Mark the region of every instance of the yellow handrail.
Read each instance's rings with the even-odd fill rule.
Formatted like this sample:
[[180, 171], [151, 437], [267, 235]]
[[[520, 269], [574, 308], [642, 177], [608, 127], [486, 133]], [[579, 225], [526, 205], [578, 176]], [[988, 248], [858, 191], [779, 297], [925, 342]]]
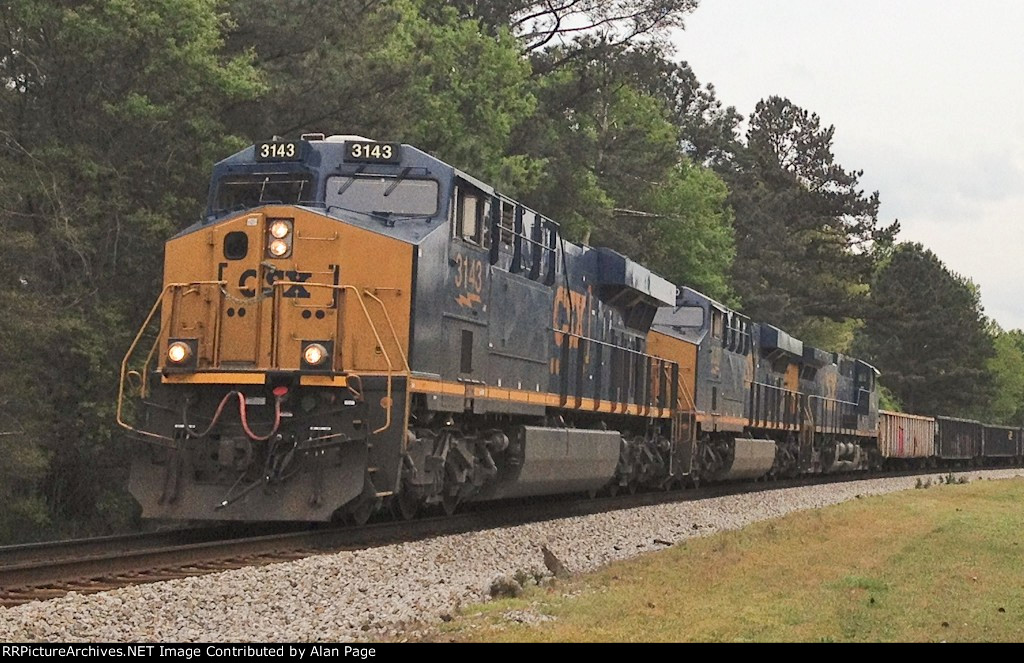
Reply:
[[[394, 371], [394, 366], [365, 304], [363, 302], [358, 287], [350, 285], [339, 285], [307, 282], [302, 283], [287, 281], [275, 281], [273, 285], [275, 288], [287, 286], [320, 287], [335, 290], [354, 291], [367, 322], [388, 367], [387, 372], [387, 389], [386, 393], [387, 407], [384, 407], [386, 414], [385, 424], [381, 428], [373, 430], [373, 435], [382, 432], [390, 427], [391, 423], [392, 385], [392, 375]], [[396, 335], [396, 344], [401, 348]], [[392, 333], [395, 330], [392, 325]]]
[[[695, 414], [697, 409], [696, 407], [695, 400], [686, 388], [686, 386], [683, 382], [682, 377], [682, 372], [680, 369], [680, 378], [679, 382], [680, 390], [680, 395], [685, 395], [692, 412]], [[677, 406], [682, 402], [677, 396]]]
[[[375, 323], [363, 300], [363, 296], [375, 300], [381, 307], [395, 344], [401, 357], [404, 370], [407, 375], [410, 371], [407, 357], [384, 302], [368, 290], [361, 292], [357, 286], [285, 281], [277, 281], [272, 284], [277, 295], [281, 288], [296, 286], [326, 288], [342, 291], [353, 291], [367, 323], [387, 366], [387, 378], [386, 397], [380, 402], [386, 416], [383, 427], [373, 430], [373, 435], [387, 430], [392, 425], [393, 377], [396, 370]], [[165, 286], [153, 305], [125, 355], [121, 364], [116, 417], [118, 424], [129, 431], [148, 437], [173, 442], [173, 438], [135, 428], [124, 420], [124, 403], [129, 364], [146, 332], [150, 327], [155, 316], [164, 304], [168, 293], [176, 289], [203, 286], [218, 286], [222, 298], [226, 281], [197, 281], [188, 283], [172, 283]], [[141, 371], [142, 379], [138, 395], [145, 397], [150, 366], [157, 351], [164, 329], [170, 322], [169, 315], [157, 333], [157, 338], [147, 354]], [[275, 296], [273, 306], [278, 307], [281, 298]], [[276, 340], [272, 365], [276, 366]]]
[[[131, 357], [157, 311], [162, 303], [163, 298], [170, 286], [169, 284], [159, 295], [125, 355], [121, 364], [116, 415], [117, 423], [124, 428], [140, 434], [161, 439], [172, 439], [165, 436], [138, 430], [123, 421], [123, 412], [124, 390], [128, 372], [128, 365]], [[145, 373], [143, 373], [143, 386], [145, 383]]]
[[[161, 292], [144, 321], [124, 357], [121, 364], [117, 405], [116, 412], [116, 420], [119, 425], [128, 430], [145, 436], [173, 442], [172, 438], [162, 435], [136, 429], [123, 420], [124, 389], [128, 373], [128, 365], [135, 350], [149, 326], [153, 318], [162, 305], [164, 296], [175, 284], [168, 284]], [[146, 380], [146, 373], [143, 369], [140, 393], [144, 393]]]
[[384, 314], [390, 329], [397, 348], [402, 358], [406, 371], [411, 372], [407, 357], [404, 351], [384, 302], [378, 297], [367, 290], [363, 294], [378, 302]]
[[[160, 293], [145, 319], [123, 359], [121, 364], [116, 414], [116, 422], [125, 429], [144, 436], [173, 442], [173, 438], [135, 428], [123, 420], [123, 409], [125, 385], [128, 373], [128, 366], [135, 351], [157, 312], [162, 306], [167, 293], [173, 289], [203, 285], [224, 285], [224, 281], [203, 281], [190, 283], [175, 283], [167, 284]], [[148, 368], [156, 352], [161, 334], [162, 330], [158, 331], [156, 340], [148, 353], [141, 372], [140, 396], [145, 397], [146, 391]]]

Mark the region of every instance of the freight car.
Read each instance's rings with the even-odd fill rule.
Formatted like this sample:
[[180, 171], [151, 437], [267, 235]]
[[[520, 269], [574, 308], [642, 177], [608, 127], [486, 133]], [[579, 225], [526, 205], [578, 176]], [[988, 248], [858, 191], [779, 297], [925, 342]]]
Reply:
[[982, 457], [984, 434], [984, 428], [983, 423], [973, 420], [941, 416], [937, 416], [936, 449], [936, 457], [951, 464], [963, 467], [978, 464]]
[[1022, 452], [1022, 431], [1018, 428], [990, 425], [984, 425], [983, 430], [982, 455], [986, 464], [1017, 464], [1021, 462]]
[[879, 414], [878, 442], [880, 455], [885, 468], [920, 468], [933, 465], [936, 458], [936, 419], [929, 417], [882, 410]]
[[779, 328], [755, 322], [690, 288], [678, 287], [611, 249], [577, 245], [567, 240], [556, 222], [410, 145], [320, 134], [256, 143], [214, 166], [204, 218], [166, 243], [163, 290], [122, 363], [118, 421], [138, 439], [129, 486], [147, 517], [166, 519], [364, 521], [383, 507], [410, 518], [426, 504], [452, 511], [465, 502], [572, 492], [669, 487], [687, 482], [862, 470], [880, 466], [877, 371], [862, 360], [808, 346]]

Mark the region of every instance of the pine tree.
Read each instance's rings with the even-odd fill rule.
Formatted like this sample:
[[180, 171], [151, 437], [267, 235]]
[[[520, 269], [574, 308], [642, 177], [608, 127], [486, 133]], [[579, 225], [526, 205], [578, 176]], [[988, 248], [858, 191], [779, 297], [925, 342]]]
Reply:
[[736, 213], [736, 258], [733, 271], [735, 286], [749, 316], [776, 324], [821, 345], [832, 345], [825, 339], [808, 337], [822, 319], [840, 321], [862, 315], [867, 285], [884, 250], [893, 243], [899, 224], [881, 225], [878, 218], [879, 193], [867, 195], [859, 188], [860, 171], [847, 171], [835, 162], [832, 150], [834, 127], [822, 127], [819, 117], [780, 97], [771, 97], [758, 103], [749, 123], [746, 151], [739, 156], [735, 172], [727, 176], [732, 193], [731, 200]]
[[882, 372], [882, 381], [910, 413], [956, 416], [982, 416], [988, 409], [993, 393], [993, 380], [986, 364], [995, 354], [992, 336], [988, 331], [977, 287], [968, 280], [949, 271], [936, 255], [919, 244], [904, 243], [897, 246], [892, 255], [879, 271], [872, 285], [868, 314], [856, 342], [857, 351]]

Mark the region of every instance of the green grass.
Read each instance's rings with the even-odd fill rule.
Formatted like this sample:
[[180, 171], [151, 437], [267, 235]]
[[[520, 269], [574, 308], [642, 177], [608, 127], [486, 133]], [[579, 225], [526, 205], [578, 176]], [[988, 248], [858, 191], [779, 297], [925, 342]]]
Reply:
[[[602, 571], [526, 592], [523, 596], [464, 608], [433, 637], [440, 640], [522, 641], [1024, 641], [1024, 479], [941, 486], [859, 500], [817, 511], [801, 512], [736, 531], [695, 540], [608, 567]], [[512, 610], [551, 616], [550, 621], [526, 626], [504, 616]]]

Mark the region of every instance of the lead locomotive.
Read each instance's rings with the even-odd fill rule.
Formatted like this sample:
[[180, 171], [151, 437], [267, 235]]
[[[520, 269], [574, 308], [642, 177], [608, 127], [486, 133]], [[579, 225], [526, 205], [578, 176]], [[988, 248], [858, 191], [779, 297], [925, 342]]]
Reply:
[[562, 237], [558, 224], [414, 147], [345, 136], [304, 135], [301, 140], [260, 142], [215, 165], [204, 219], [167, 242], [163, 291], [124, 361], [118, 420], [138, 438], [130, 485], [147, 518], [323, 521], [348, 515], [359, 523], [386, 505], [410, 518], [423, 504], [439, 504], [450, 512], [462, 501], [667, 486], [683, 482], [864, 469], [878, 461], [876, 372], [864, 362], [805, 346], [781, 330], [753, 322], [693, 290], [676, 286], [612, 250], [576, 245]]

